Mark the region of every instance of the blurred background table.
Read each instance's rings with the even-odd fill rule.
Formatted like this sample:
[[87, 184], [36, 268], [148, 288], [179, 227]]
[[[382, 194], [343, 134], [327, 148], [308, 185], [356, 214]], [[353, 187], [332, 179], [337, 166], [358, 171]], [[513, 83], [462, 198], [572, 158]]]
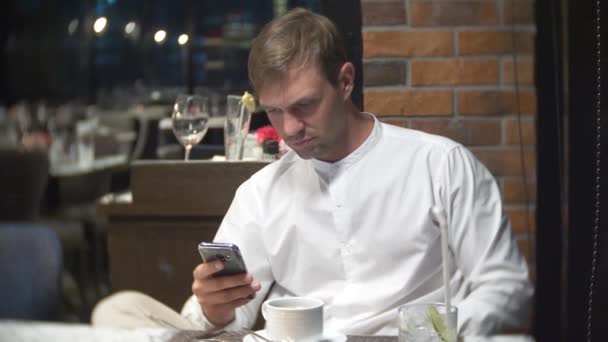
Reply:
[[178, 311], [191, 293], [192, 271], [201, 260], [196, 247], [202, 241], [212, 241], [239, 185], [268, 162], [253, 162], [173, 161], [136, 161], [131, 165], [130, 182], [130, 193], [105, 195], [97, 204], [97, 213], [107, 218], [107, 233], [111, 291], [132, 289], [144, 292]]

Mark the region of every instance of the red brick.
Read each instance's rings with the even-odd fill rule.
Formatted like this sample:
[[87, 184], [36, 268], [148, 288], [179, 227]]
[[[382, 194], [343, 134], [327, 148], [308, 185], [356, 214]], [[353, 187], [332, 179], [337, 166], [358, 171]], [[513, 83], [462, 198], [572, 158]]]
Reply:
[[470, 30], [458, 32], [458, 50], [460, 55], [504, 54], [516, 52], [530, 54], [534, 53], [534, 33], [530, 32], [517, 32], [513, 33], [509, 31], [491, 31]]
[[534, 24], [534, 1], [530, 0], [508, 0], [503, 2], [504, 24]]
[[521, 126], [521, 142], [525, 145], [536, 145], [536, 132], [535, 121], [532, 119], [523, 119], [519, 120], [515, 119], [509, 119], [505, 121], [505, 144], [512, 145], [520, 145], [520, 124]]
[[[535, 260], [526, 260], [528, 265], [529, 273], [529, 278], [531, 282], [532, 286], [536, 286], [537, 270], [536, 264]], [[526, 329], [521, 329], [523, 330], [514, 332], [515, 334], [524, 335], [524, 334], [529, 335], [530, 331]], [[530, 317], [529, 322], [533, 322], [534, 320], [533, 315], [534, 317], [534, 312], [530, 312]], [[533, 243], [534, 251], [535, 254], [535, 243]]]
[[444, 59], [442, 60], [415, 60], [410, 62], [411, 70], [411, 85], [478, 85], [497, 84], [499, 80], [499, 67], [497, 59], [472, 60], [470, 59]]
[[527, 209], [523, 207], [505, 208], [505, 213], [509, 218], [511, 222], [512, 230], [515, 235], [524, 234], [528, 236], [533, 236], [535, 233], [536, 222], [535, 215], [535, 208], [531, 206]]
[[513, 114], [519, 112], [522, 114], [528, 114], [532, 115], [536, 113], [536, 99], [535, 92], [531, 90], [519, 90], [518, 97], [515, 91], [491, 90], [461, 90], [457, 92], [458, 100], [458, 112], [462, 115], [490, 115]]
[[452, 1], [417, 1], [410, 1], [409, 7], [411, 26], [449, 26], [472, 25], [494, 25], [498, 24], [498, 9], [497, 4], [493, 1], [468, 0]]
[[464, 145], [495, 145], [500, 143], [500, 120], [463, 120], [457, 121], [446, 119], [435, 119], [431, 120], [421, 119], [412, 119], [410, 122], [410, 128], [420, 130], [429, 133], [445, 136]]
[[524, 184], [524, 180], [522, 176], [518, 178], [503, 178], [503, 201], [507, 204], [524, 204], [527, 202], [534, 203], [536, 200], [536, 183], [535, 179], [526, 179], [526, 184]]
[[396, 85], [402, 85], [406, 83], [406, 62], [402, 61], [366, 61], [363, 65], [363, 69], [364, 85], [367, 86]]
[[460, 142], [466, 139], [466, 134], [465, 130], [459, 122], [455, 122], [449, 119], [438, 119], [434, 118], [431, 120], [414, 119], [410, 120], [410, 128], [422, 131], [427, 133], [439, 135], [447, 137]]
[[406, 24], [406, 14], [403, 0], [361, 0], [362, 20], [363, 26], [382, 25], [401, 25]]
[[446, 115], [451, 115], [453, 111], [452, 90], [392, 90], [390, 91], [366, 91], [364, 94], [364, 110], [381, 116]]
[[[488, 169], [495, 177], [504, 176], [522, 176], [524, 173], [524, 169], [521, 162], [521, 156], [520, 149], [516, 147], [494, 148], [473, 147], [470, 148], [473, 153]], [[536, 157], [535, 150], [530, 148], [524, 149], [523, 159], [525, 166], [526, 174], [528, 178], [535, 177], [536, 171]]]
[[[522, 57], [517, 57], [515, 64], [510, 56], [504, 60], [502, 64], [503, 84], [515, 84], [516, 82], [521, 85], [534, 85], [534, 66], [532, 58]], [[518, 66], [516, 69], [517, 74], [517, 78], [515, 78], [515, 70], [514, 65]]]
[[385, 123], [393, 125], [400, 127], [408, 127], [406, 120], [400, 119], [391, 118], [379, 117], [379, 120]]
[[362, 33], [363, 45], [363, 54], [365, 58], [373, 57], [426, 56], [448, 56], [453, 54], [453, 37], [452, 32], [444, 30], [430, 30], [416, 31], [412, 30], [404, 31], [394, 30], [392, 31], [366, 31]]
[[[523, 257], [525, 258], [528, 265], [531, 269], [531, 265], [535, 264], [535, 238], [529, 238], [521, 237], [516, 239], [516, 241], [519, 250]], [[532, 282], [535, 280], [534, 275], [530, 274]]]

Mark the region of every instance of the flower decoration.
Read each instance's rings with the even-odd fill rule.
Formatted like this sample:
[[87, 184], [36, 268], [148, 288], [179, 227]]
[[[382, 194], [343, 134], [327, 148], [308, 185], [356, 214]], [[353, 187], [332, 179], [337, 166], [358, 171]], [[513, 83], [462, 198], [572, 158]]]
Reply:
[[273, 127], [269, 125], [258, 128], [256, 131], [256, 142], [261, 145], [262, 144], [267, 140], [275, 140], [279, 142], [282, 140], [282, 139], [279, 134], [274, 127]]

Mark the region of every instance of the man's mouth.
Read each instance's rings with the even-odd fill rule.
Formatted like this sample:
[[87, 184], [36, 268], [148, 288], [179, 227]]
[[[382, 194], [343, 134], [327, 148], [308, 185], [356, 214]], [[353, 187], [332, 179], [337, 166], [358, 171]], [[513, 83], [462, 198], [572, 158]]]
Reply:
[[293, 142], [293, 145], [299, 147], [304, 145], [311, 141], [314, 138], [302, 138], [304, 139], [297, 140]]

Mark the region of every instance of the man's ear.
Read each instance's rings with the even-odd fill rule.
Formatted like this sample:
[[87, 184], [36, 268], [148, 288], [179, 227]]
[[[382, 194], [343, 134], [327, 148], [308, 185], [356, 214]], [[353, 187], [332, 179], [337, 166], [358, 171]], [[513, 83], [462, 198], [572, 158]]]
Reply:
[[355, 69], [353, 63], [347, 62], [342, 65], [338, 77], [338, 85], [343, 95], [344, 100], [348, 99], [351, 95], [354, 87], [355, 73]]

